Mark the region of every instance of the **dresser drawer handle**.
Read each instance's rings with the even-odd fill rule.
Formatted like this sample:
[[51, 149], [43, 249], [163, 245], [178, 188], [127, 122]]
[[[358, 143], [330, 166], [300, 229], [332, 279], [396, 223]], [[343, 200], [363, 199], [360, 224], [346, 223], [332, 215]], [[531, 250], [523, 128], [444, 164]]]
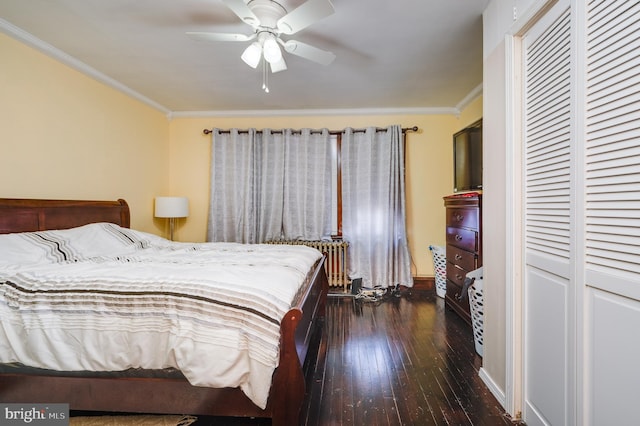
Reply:
[[457, 274], [456, 275], [456, 279], [459, 281], [463, 279], [463, 277], [461, 275]]
[[459, 214], [456, 214], [455, 217], [456, 221], [460, 222], [461, 221], [464, 219], [464, 216]]
[[463, 257], [459, 254], [455, 254], [454, 258], [456, 259], [454, 260], [461, 260], [462, 258]]
[[457, 241], [461, 241], [463, 237], [460, 234], [456, 234], [455, 236], [455, 240]]

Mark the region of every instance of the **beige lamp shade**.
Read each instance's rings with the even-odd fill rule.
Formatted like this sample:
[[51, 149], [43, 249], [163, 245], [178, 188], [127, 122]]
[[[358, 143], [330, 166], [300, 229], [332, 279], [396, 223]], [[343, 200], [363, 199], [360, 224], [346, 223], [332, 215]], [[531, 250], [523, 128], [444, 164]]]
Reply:
[[155, 197], [155, 217], [164, 218], [179, 218], [188, 217], [189, 211], [188, 199], [185, 197]]

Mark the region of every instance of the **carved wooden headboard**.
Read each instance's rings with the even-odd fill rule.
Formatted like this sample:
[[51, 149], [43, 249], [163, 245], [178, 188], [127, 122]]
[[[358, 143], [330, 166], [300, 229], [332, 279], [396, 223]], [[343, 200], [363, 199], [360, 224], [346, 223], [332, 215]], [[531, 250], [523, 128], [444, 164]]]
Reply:
[[56, 200], [42, 199], [20, 199], [0, 198], [0, 234], [9, 233], [71, 228], [97, 222], [108, 222], [117, 224], [124, 227], [130, 227], [130, 211], [127, 202], [122, 199], [115, 201]]

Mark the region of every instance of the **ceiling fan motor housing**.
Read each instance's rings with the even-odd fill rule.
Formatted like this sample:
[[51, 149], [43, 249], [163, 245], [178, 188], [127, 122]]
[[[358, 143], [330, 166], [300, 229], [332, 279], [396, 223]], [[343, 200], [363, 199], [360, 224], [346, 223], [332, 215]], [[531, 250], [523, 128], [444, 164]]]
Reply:
[[[256, 30], [262, 28], [277, 35], [281, 32], [277, 28], [277, 21], [288, 13], [286, 10], [281, 4], [271, 0], [251, 0], [247, 5], [259, 20]], [[245, 22], [252, 26], [256, 27], [253, 18], [249, 18], [249, 21], [245, 20]]]

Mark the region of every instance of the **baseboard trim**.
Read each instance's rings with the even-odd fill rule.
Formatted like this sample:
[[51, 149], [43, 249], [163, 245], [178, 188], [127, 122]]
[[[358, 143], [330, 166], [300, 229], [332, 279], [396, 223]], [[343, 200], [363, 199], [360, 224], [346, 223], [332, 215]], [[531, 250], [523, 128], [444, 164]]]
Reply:
[[481, 367], [479, 371], [479, 376], [485, 384], [489, 390], [499, 402], [503, 408], [505, 408], [506, 402], [506, 396], [503, 390], [496, 384], [483, 367]]
[[414, 286], [413, 287], [414, 290], [427, 291], [435, 291], [435, 276], [414, 276], [413, 279]]

